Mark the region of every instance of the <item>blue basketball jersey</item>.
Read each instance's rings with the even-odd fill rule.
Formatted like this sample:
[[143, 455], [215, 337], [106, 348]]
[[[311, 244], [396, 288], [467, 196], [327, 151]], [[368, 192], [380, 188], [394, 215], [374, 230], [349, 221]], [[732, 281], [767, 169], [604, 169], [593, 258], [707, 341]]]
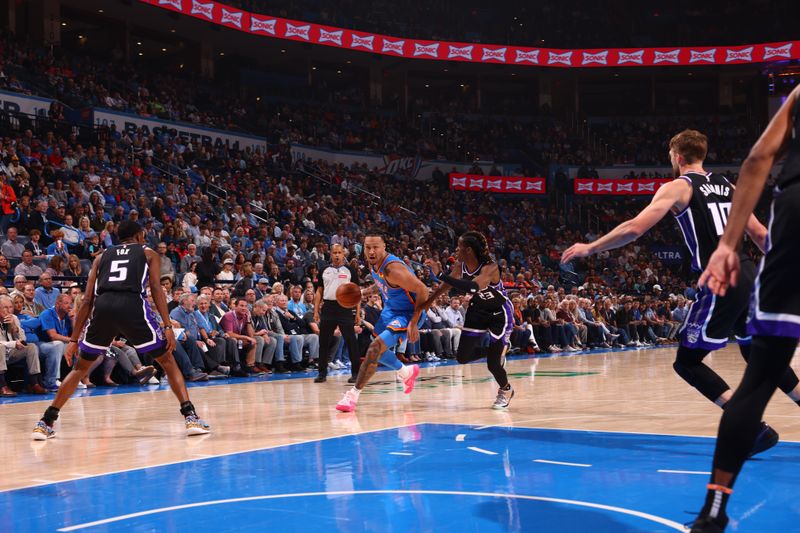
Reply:
[[384, 310], [394, 313], [412, 313], [414, 309], [416, 300], [416, 294], [401, 288], [391, 287], [385, 279], [383, 274], [387, 265], [393, 263], [398, 263], [409, 270], [412, 275], [416, 276], [413, 270], [400, 259], [390, 253], [377, 270], [370, 266], [372, 277], [379, 289], [383, 302]]

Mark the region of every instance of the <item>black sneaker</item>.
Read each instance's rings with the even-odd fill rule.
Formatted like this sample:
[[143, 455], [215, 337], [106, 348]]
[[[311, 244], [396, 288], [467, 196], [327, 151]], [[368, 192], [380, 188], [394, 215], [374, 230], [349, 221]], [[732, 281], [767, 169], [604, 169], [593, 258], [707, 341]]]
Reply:
[[273, 366], [273, 373], [278, 374], [285, 374], [290, 372], [290, 371], [285, 365], [283, 362], [276, 362]]
[[355, 376], [351, 376], [347, 381], [348, 384], [355, 384], [357, 381], [357, 377]]
[[259, 376], [264, 375], [264, 372], [252, 366], [245, 366], [247, 365], [243, 366], [243, 370], [250, 376]]
[[772, 428], [764, 422], [761, 422], [761, 427], [759, 433], [753, 446], [753, 448], [748, 457], [750, 458], [757, 454], [761, 453], [775, 446], [779, 441], [779, 434]]
[[325, 383], [327, 379], [326, 376], [327, 375], [319, 375], [314, 379], [314, 383]]
[[699, 516], [692, 525], [691, 528], [690, 533], [723, 533], [728, 521], [727, 516], [717, 517], [715, 520], [708, 516]]

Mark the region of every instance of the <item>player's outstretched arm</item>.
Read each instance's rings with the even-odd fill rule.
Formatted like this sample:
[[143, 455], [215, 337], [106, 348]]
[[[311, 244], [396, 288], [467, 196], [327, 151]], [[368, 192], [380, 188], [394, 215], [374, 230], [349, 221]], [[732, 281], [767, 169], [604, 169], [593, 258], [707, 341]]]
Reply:
[[[423, 305], [424, 310], [429, 309], [435, 302], [438, 298], [449, 290], [451, 286], [445, 282], [441, 282]], [[430, 269], [433, 276], [439, 276], [441, 270], [438, 262], [429, 259], [425, 261], [425, 265]], [[450, 274], [450, 276], [457, 279], [461, 277], [462, 267], [462, 262], [456, 261], [453, 265]]]
[[604, 236], [591, 243], [576, 243], [562, 253], [561, 263], [566, 263], [574, 259], [588, 256], [597, 253], [622, 247], [639, 238], [663, 218], [672, 208], [683, 209], [688, 203], [691, 196], [691, 184], [680, 178], [661, 187], [654, 196], [650, 204], [635, 217], [622, 223]]

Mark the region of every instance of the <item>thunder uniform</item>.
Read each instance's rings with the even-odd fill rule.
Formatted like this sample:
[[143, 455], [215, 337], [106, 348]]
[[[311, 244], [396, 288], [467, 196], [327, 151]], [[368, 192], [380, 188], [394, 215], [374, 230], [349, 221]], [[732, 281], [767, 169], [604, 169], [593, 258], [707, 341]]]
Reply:
[[[487, 333], [492, 337], [493, 341], [500, 341], [507, 347], [510, 342], [510, 338], [514, 325], [512, 304], [501, 281], [489, 285], [484, 289], [474, 294], [471, 299], [465, 318], [462, 336], [480, 337]], [[474, 272], [469, 272], [465, 263], [462, 263], [462, 273], [461, 278], [465, 280], [472, 280], [479, 275], [486, 263], [481, 263]]]
[[[387, 265], [394, 263], [399, 263], [415, 276], [412, 269], [396, 256], [388, 254], [381, 265], [377, 270], [370, 267], [372, 277], [379, 289], [383, 304], [383, 308], [379, 320], [374, 329], [375, 335], [381, 338], [390, 351], [405, 338], [409, 322], [413, 314], [416, 301], [416, 294], [390, 285], [384, 278], [383, 273]], [[424, 310], [420, 315], [417, 326], [420, 327], [426, 318]]]
[[[700, 288], [680, 330], [681, 345], [693, 349], [716, 350], [725, 346], [732, 330], [740, 344], [750, 342], [746, 330], [747, 310], [755, 274], [755, 265], [749, 258], [740, 254], [741, 270], [737, 287], [729, 287], [725, 296], [716, 296], [706, 287]], [[691, 268], [698, 273], [704, 270], [724, 231], [731, 205], [734, 189], [728, 180], [720, 174], [691, 172], [678, 178], [685, 180], [692, 186], [692, 197], [687, 207], [675, 217], [681, 230], [692, 257]]]
[[792, 112], [793, 126], [788, 147], [788, 154], [777, 182], [772, 203], [767, 242], [767, 252], [761, 262], [753, 293], [747, 332], [754, 335], [800, 338], [800, 287], [797, 282], [797, 273], [800, 268], [800, 247], [795, 233], [800, 227], [800, 146], [800, 99], [797, 99]]
[[146, 245], [133, 243], [113, 246], [103, 253], [97, 268], [94, 290], [95, 299], [92, 314], [86, 326], [84, 338], [80, 341], [80, 349], [84, 353], [95, 358], [105, 353], [112, 341], [119, 336], [123, 337], [140, 353], [149, 353], [154, 357], [162, 356], [166, 344], [163, 330], [159, 325], [155, 315], [146, 299], [146, 291], [149, 281], [149, 267], [145, 253]]

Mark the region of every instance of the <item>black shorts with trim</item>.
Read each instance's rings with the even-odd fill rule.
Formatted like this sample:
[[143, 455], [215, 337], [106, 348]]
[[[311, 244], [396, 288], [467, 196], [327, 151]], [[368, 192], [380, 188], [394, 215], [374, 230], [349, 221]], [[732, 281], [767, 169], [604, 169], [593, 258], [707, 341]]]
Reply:
[[82, 352], [90, 356], [103, 355], [116, 337], [122, 337], [139, 353], [147, 353], [157, 358], [164, 353], [166, 344], [163, 329], [159, 326], [155, 315], [147, 301], [139, 293], [121, 292], [106, 292], [96, 297], [92, 314], [85, 329], [85, 334], [79, 345]]

